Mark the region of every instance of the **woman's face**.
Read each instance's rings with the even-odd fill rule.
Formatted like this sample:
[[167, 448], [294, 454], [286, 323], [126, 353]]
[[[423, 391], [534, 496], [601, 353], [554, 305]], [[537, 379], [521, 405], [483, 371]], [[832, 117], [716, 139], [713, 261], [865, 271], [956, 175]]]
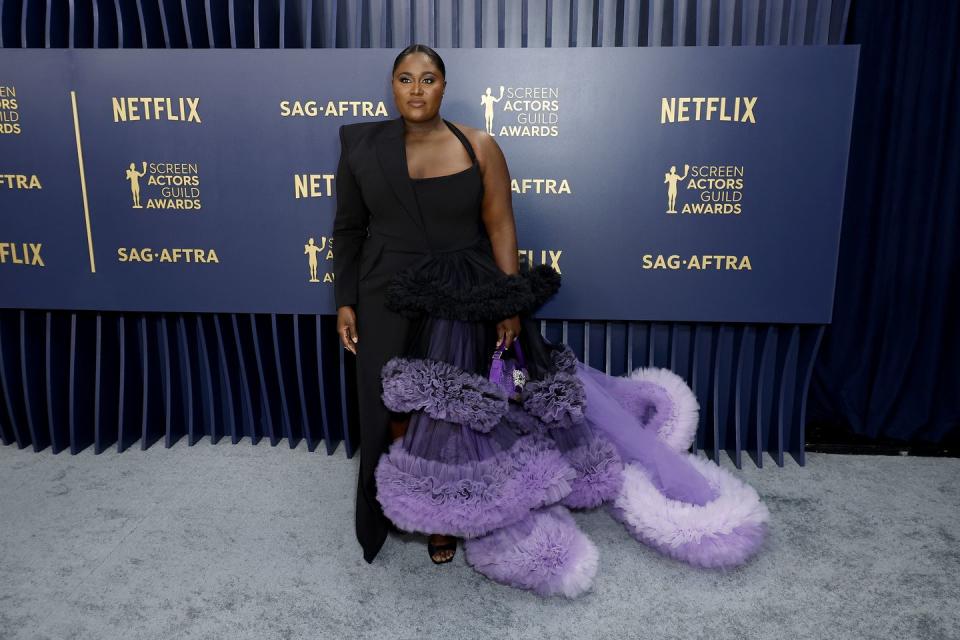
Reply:
[[439, 111], [444, 89], [445, 81], [439, 70], [428, 56], [420, 51], [403, 57], [393, 75], [392, 88], [397, 109], [406, 120], [414, 122], [428, 121], [436, 116]]

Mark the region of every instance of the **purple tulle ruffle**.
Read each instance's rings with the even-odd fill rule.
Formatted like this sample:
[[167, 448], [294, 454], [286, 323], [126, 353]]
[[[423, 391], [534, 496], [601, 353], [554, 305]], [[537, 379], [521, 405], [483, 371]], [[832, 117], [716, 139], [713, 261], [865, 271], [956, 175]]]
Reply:
[[385, 364], [381, 373], [383, 387], [382, 396], [385, 406], [392, 411], [403, 413], [421, 409], [433, 418], [467, 426], [484, 434], [496, 426], [507, 409], [507, 398], [500, 387], [482, 376], [468, 372], [448, 363], [429, 359], [411, 359], [394, 357]]
[[549, 442], [538, 436], [525, 436], [517, 440], [512, 447], [490, 458], [467, 464], [451, 464], [415, 457], [403, 449], [401, 441], [394, 442], [388, 453], [381, 457], [375, 473], [379, 500], [386, 515], [401, 529], [413, 532], [436, 533], [467, 538], [483, 535], [499, 527], [514, 523], [532, 509], [557, 502], [570, 493], [576, 473]]
[[540, 380], [529, 381], [524, 387], [521, 396], [521, 401], [524, 409], [544, 422], [548, 428], [565, 428], [583, 421], [584, 413], [585, 396], [582, 383], [576, 375], [560, 371], [553, 371]]
[[576, 374], [576, 369], [577, 357], [569, 346], [564, 343], [556, 345], [550, 345], [550, 354], [553, 370], [560, 371], [571, 374]]
[[579, 528], [567, 510], [555, 505], [531, 513], [515, 524], [499, 529], [484, 537], [468, 540], [464, 544], [466, 561], [482, 574], [499, 583], [532, 591], [541, 596], [561, 595], [571, 598], [577, 597], [590, 589], [598, 566], [598, 552], [595, 546]]
[[570, 508], [581, 509], [593, 508], [615, 498], [621, 489], [623, 466], [620, 458], [614, 446], [604, 438], [595, 435], [587, 442], [568, 451], [563, 452], [562, 455], [578, 474], [573, 482], [571, 492], [563, 499], [562, 504]]
[[509, 402], [507, 411], [504, 415], [505, 422], [517, 433], [523, 434], [538, 433], [544, 433], [547, 427], [539, 418], [525, 411], [521, 405], [511, 402]]

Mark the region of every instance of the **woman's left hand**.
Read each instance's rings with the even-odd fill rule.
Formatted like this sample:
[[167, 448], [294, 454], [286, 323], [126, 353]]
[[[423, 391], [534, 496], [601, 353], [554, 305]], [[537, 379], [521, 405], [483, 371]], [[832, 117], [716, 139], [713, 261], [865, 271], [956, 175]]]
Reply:
[[521, 329], [520, 319], [518, 315], [513, 316], [502, 320], [497, 324], [497, 336], [498, 334], [497, 348], [504, 342], [506, 348], [510, 347], [514, 339], [519, 336]]

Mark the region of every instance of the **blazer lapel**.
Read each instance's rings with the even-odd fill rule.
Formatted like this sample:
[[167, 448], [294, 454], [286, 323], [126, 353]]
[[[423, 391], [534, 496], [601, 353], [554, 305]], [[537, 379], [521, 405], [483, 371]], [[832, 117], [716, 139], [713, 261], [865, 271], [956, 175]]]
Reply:
[[377, 157], [386, 178], [401, 204], [418, 227], [425, 232], [425, 229], [412, 184], [409, 178], [405, 149], [404, 130], [402, 115], [388, 122], [377, 139], [376, 146]]

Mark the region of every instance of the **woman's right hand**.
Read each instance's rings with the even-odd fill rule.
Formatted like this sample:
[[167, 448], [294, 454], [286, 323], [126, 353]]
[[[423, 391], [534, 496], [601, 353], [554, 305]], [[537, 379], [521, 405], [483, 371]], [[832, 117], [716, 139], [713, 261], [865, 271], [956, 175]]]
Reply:
[[337, 312], [337, 328], [343, 347], [355, 355], [357, 354], [356, 347], [358, 340], [358, 336], [356, 326], [356, 316], [352, 306], [340, 306]]

